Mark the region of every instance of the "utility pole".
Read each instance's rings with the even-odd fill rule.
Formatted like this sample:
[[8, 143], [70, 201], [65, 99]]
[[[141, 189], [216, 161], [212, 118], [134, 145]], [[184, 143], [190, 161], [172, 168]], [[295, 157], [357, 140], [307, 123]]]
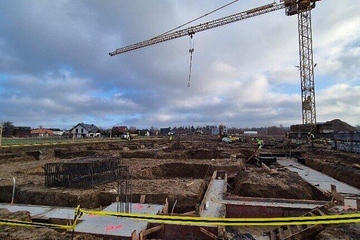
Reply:
[[2, 139], [3, 125], [3, 121], [1, 121], [0, 130], [0, 149], [2, 145]]

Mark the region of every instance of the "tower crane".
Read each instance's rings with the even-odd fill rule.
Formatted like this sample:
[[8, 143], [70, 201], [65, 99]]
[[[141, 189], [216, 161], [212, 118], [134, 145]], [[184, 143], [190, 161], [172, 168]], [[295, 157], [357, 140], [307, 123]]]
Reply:
[[110, 56], [113, 56], [145, 47], [185, 36], [192, 36], [196, 33], [228, 24], [253, 17], [285, 8], [285, 13], [287, 16], [298, 15], [299, 48], [300, 66], [299, 66], [301, 86], [302, 116], [302, 123], [314, 126], [316, 122], [315, 95], [314, 80], [314, 68], [313, 55], [312, 38], [311, 15], [311, 11], [315, 6], [316, 2], [321, 0], [280, 0], [280, 4], [276, 2], [231, 15], [194, 26], [171, 32], [140, 42], [127, 46], [119, 48], [114, 51], [109, 53]]

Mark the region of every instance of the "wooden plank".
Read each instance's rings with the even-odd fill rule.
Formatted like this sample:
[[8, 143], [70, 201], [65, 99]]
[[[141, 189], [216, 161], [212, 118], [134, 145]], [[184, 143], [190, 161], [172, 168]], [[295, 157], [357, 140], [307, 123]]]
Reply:
[[141, 195], [140, 198], [140, 203], [142, 204], [146, 203], [145, 202], [146, 195]]
[[245, 163], [249, 162], [254, 156], [256, 156], [257, 153], [258, 155], [258, 148], [246, 161], [245, 159]]
[[323, 216], [326, 215], [322, 210], [318, 208], [317, 210], [320, 214], [321, 215]]
[[190, 212], [186, 212], [181, 215], [184, 215], [191, 216], [196, 214], [196, 211], [188, 211]]
[[277, 239], [276, 235], [277, 235], [275, 231], [273, 229], [270, 233], [270, 240], [276, 240]]
[[271, 172], [271, 170], [266, 164], [262, 163], [261, 162], [262, 169], [264, 169], [269, 172]]
[[300, 239], [298, 240], [306, 239], [310, 239], [307, 237], [309, 237], [324, 229], [324, 226], [322, 225], [313, 225], [309, 227], [304, 229], [301, 231], [289, 236], [286, 238], [284, 239]]
[[165, 214], [168, 214], [169, 207], [169, 203], [167, 197], [165, 200], [165, 204], [162, 212]]
[[296, 225], [297, 229], [300, 231], [302, 231], [304, 228], [304, 226], [302, 225]]
[[143, 237], [150, 234], [162, 229], [162, 226], [164, 225], [159, 225], [152, 228], [143, 230], [140, 232], [140, 237]]
[[293, 234], [292, 226], [291, 225], [287, 225], [287, 229], [288, 229], [290, 235], [294, 235]]
[[285, 237], [284, 232], [282, 228], [283, 227], [278, 227], [278, 231], [279, 233], [280, 239], [284, 239]]
[[137, 233], [136, 235], [136, 230], [134, 230], [131, 234], [131, 240], [139, 240]]
[[211, 238], [215, 240], [218, 239], [216, 235], [201, 227], [200, 226], [200, 231]]

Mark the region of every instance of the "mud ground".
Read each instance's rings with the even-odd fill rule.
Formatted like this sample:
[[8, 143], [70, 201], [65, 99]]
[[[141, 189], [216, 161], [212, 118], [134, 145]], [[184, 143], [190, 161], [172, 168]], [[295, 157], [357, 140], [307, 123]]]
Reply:
[[[132, 177], [132, 188], [133, 201], [139, 201], [141, 195], [146, 195], [146, 202], [162, 204], [167, 197], [171, 206], [177, 202], [174, 212], [183, 213], [196, 210], [201, 201], [212, 173], [216, 170], [225, 170], [235, 176], [232, 183], [231, 194], [248, 197], [273, 197], [278, 198], [317, 199], [310, 185], [305, 182], [296, 174], [275, 165], [270, 167], [277, 169], [277, 174], [270, 174], [264, 170], [250, 163], [244, 167], [243, 162], [249, 159], [257, 148], [256, 143], [252, 142], [250, 138], [230, 144], [219, 141], [217, 137], [201, 136], [176, 136], [171, 142], [167, 137], [159, 138], [140, 138], [129, 141], [116, 140], [93, 144], [73, 144], [58, 146], [40, 146], [8, 148], [0, 149], [0, 202], [10, 202], [14, 177], [16, 181], [15, 203], [73, 207], [79, 204], [85, 208], [101, 208], [115, 201], [117, 186], [116, 182], [97, 185], [87, 189], [63, 188], [46, 188], [44, 182], [44, 164], [53, 163], [81, 157], [112, 157], [119, 158], [122, 165], [128, 166]], [[360, 169], [355, 165], [359, 162], [358, 155], [334, 151], [326, 144], [317, 144], [315, 148], [307, 146], [293, 146], [281, 137], [264, 137], [265, 147], [261, 151], [265, 153], [287, 153], [297, 151], [305, 158], [305, 164], [353, 186], [360, 188], [360, 181], [353, 181], [360, 178]], [[21, 234], [29, 234], [35, 237], [27, 239], [68, 239], [64, 232], [54, 238], [44, 237], [55, 233], [39, 232], [35, 230], [1, 227], [0, 239], [23, 239]], [[343, 234], [346, 230], [328, 228], [316, 239], [330, 239], [325, 237], [329, 235], [339, 233]], [[8, 216], [15, 217], [4, 210], [1, 217]], [[99, 239], [89, 236], [77, 239]], [[27, 216], [20, 213], [21, 217]]]

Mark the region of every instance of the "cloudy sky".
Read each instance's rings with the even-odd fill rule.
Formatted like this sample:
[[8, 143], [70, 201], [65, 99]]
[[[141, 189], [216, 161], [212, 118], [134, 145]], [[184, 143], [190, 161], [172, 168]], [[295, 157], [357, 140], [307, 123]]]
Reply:
[[[193, 40], [194, 48], [190, 86], [188, 87], [190, 57], [189, 50], [191, 42], [189, 37], [180, 38], [112, 57], [107, 54], [122, 47], [154, 37], [211, 11], [232, 1], [198, 0], [58, 0], [54, 1], [36, 0], [0, 0], [0, 120], [13, 122], [17, 126], [70, 128], [80, 122], [91, 123], [106, 128], [116, 125], [136, 126], [136, 128], [215, 125], [222, 123], [230, 127], [288, 126], [301, 123], [301, 103], [299, 71], [295, 66], [299, 65], [297, 21], [296, 16], [289, 17], [281, 10], [195, 34]], [[315, 73], [317, 123], [338, 118], [353, 125], [360, 125], [360, 0], [324, 0], [319, 2], [312, 13]], [[195, 25], [263, 5], [272, 1], [254, 0], [250, 1], [240, 0], [235, 3], [190, 25]]]

